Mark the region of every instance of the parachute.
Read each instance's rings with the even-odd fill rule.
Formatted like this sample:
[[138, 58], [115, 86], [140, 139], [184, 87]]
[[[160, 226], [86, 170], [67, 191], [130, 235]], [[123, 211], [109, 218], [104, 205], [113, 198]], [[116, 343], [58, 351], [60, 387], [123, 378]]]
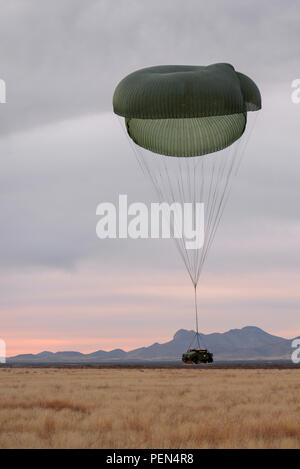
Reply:
[[[196, 202], [203, 202], [205, 211], [204, 226], [204, 242], [201, 249], [187, 249], [185, 232], [180, 238], [173, 238], [186, 268], [194, 288], [196, 332], [195, 337], [200, 348], [198, 321], [197, 288], [207, 254], [211, 246], [221, 219], [231, 188], [233, 179], [237, 172], [247, 143], [242, 137], [247, 127], [247, 112], [261, 110], [261, 97], [258, 87], [248, 76], [236, 71], [232, 65], [225, 63], [219, 63], [207, 66], [164, 65], [145, 68], [134, 72], [125, 77], [116, 87], [113, 98], [114, 113], [124, 118], [126, 131], [141, 169], [150, 179], [161, 202], [176, 203], [191, 203], [193, 207], [193, 216], [196, 217]], [[173, 228], [176, 229], [176, 217], [173, 217]]]

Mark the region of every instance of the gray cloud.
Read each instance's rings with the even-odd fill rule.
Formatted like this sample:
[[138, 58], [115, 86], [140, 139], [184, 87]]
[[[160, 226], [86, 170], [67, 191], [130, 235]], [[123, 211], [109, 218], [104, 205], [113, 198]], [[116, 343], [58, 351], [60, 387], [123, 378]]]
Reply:
[[[1, 234], [0, 255], [2, 268], [31, 265], [36, 265], [72, 269], [87, 259], [98, 259], [100, 268], [131, 267], [166, 269], [181, 267], [181, 261], [171, 240], [99, 240], [96, 236], [95, 229], [97, 221], [96, 210], [98, 203], [108, 201], [117, 202], [119, 194], [128, 194], [128, 202], [141, 201], [149, 203], [156, 198], [150, 181], [141, 173], [129, 143], [121, 130], [117, 119], [109, 113], [102, 113], [49, 125], [1, 139], [0, 146], [2, 157], [2, 168], [0, 176], [0, 206]], [[281, 120], [262, 117], [255, 129], [239, 174], [234, 183], [230, 200], [208, 260], [208, 268], [219, 270], [241, 270], [297, 268], [299, 248], [298, 192], [297, 177], [300, 164], [297, 155], [297, 139], [293, 138], [295, 127], [286, 125], [285, 134], [292, 140], [280, 148], [281, 140], [273, 142], [265, 137], [265, 132], [280, 136]], [[289, 165], [285, 162], [288, 153]]]
[[283, 6], [279, 0], [270, 3], [254, 0], [245, 2], [214, 0], [207, 2], [196, 0], [185, 2], [181, 0], [154, 0], [150, 2], [143, 0], [114, 1], [104, 0], [94, 1], [63, 0], [48, 2], [37, 0], [6, 2], [1, 1], [0, 35], [0, 75], [6, 80], [8, 89], [8, 101], [0, 128], [1, 134], [87, 113], [111, 109], [111, 99], [115, 85], [126, 74], [137, 68], [163, 63], [211, 63], [219, 61], [232, 62], [237, 68], [251, 75], [262, 87], [281, 82], [288, 83], [298, 73], [299, 41], [299, 30], [298, 26], [299, 6], [297, 0], [291, 0]]

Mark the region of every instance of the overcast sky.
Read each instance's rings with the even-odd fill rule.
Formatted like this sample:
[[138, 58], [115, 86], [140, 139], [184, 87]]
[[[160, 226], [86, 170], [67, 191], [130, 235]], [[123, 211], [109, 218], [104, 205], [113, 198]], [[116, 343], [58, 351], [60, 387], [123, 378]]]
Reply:
[[300, 105], [291, 102], [291, 82], [300, 76], [299, 1], [260, 1], [144, 0], [52, 0], [0, 0], [0, 78], [6, 80], [7, 104], [0, 104], [0, 220], [1, 232], [0, 255], [0, 337], [6, 340], [9, 355], [19, 352], [71, 349], [86, 351], [119, 347], [126, 349], [167, 340], [180, 328], [194, 328], [192, 289], [180, 258], [171, 240], [99, 240], [96, 236], [96, 206], [103, 201], [116, 201], [119, 194], [127, 194], [131, 201], [150, 201], [154, 198], [151, 185], [140, 172], [129, 144], [112, 112], [112, 97], [115, 86], [127, 74], [139, 68], [162, 64], [206, 64], [227, 61], [256, 81], [262, 93], [263, 105], [213, 247], [207, 260], [199, 291], [200, 329], [204, 332], [222, 331], [247, 325], [256, 325], [270, 332], [288, 337], [300, 335], [300, 297], [299, 146]]

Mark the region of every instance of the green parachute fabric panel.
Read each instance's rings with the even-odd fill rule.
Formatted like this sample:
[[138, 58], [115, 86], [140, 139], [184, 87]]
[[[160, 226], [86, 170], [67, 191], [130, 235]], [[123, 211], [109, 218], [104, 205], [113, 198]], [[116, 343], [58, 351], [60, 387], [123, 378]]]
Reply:
[[247, 112], [261, 109], [261, 98], [259, 90], [253, 81], [245, 75], [235, 71], [233, 65], [222, 63], [207, 66], [178, 66], [174, 65], [150, 67], [133, 72], [122, 80], [116, 88], [113, 99], [114, 112], [126, 119], [127, 131], [136, 144], [156, 153], [172, 156], [198, 156], [220, 150], [230, 145], [242, 135], [245, 128]]
[[195, 118], [173, 119], [126, 119], [126, 123], [127, 131], [132, 140], [140, 146], [153, 152], [163, 155], [181, 157], [187, 157], [203, 155], [221, 150], [229, 146], [243, 134], [246, 124], [246, 113], [244, 114], [235, 114], [223, 116], [216, 116]]
[[254, 81], [247, 76], [241, 73], [237, 72], [237, 75], [240, 81], [242, 91], [245, 104], [246, 111], [258, 111], [261, 107], [261, 96], [258, 88]]
[[[150, 67], [133, 72], [123, 79], [115, 89], [113, 100], [114, 112], [120, 116], [145, 119], [184, 118], [234, 114], [261, 109], [261, 99], [259, 90], [251, 79], [235, 71], [233, 65], [221, 63], [208, 66], [174, 66], [176, 65]], [[246, 103], [251, 97], [250, 106]]]

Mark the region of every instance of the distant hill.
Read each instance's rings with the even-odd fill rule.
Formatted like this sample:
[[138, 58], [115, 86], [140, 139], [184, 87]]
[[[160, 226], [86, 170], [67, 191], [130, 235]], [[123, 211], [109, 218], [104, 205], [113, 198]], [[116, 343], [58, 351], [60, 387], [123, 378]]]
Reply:
[[[120, 349], [115, 349], [111, 351], [107, 351], [99, 350], [95, 352], [87, 354], [71, 351], [64, 351], [54, 353], [47, 351], [36, 354], [28, 354], [18, 355], [7, 359], [7, 363], [39, 363], [44, 364], [48, 363], [69, 364], [73, 363], [80, 364], [91, 364], [112, 362], [117, 363], [121, 363], [141, 361], [180, 361], [182, 353], [186, 350], [193, 338], [196, 332], [180, 329], [175, 334], [172, 340], [163, 344], [155, 343], [147, 347], [142, 347], [126, 352]], [[248, 326], [241, 329], [232, 329], [224, 333], [200, 334], [200, 339], [201, 345], [213, 352], [215, 360], [229, 361], [238, 360], [289, 360], [292, 352], [291, 343], [292, 340], [272, 335], [257, 327], [252, 326]]]

